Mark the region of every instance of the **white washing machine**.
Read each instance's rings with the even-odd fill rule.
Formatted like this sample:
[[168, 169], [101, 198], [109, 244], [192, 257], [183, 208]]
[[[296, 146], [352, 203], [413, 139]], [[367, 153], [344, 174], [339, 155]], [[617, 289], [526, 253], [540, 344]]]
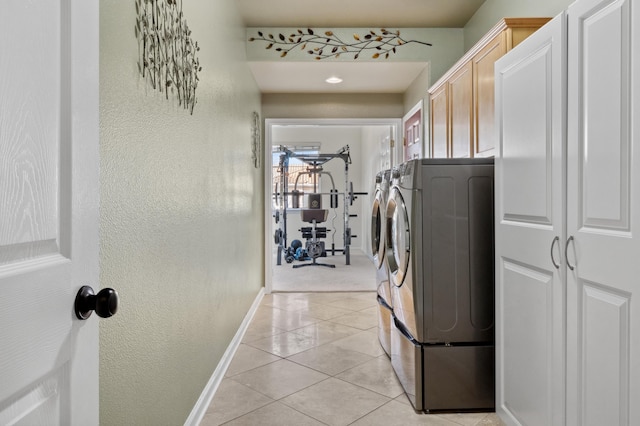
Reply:
[[415, 410], [419, 412], [445, 412], [490, 411], [494, 410], [494, 270], [493, 159], [420, 159], [404, 163], [393, 169], [391, 186], [386, 209], [386, 255], [388, 263], [393, 314], [391, 328], [391, 360], [394, 370]]
[[393, 313], [390, 288], [388, 268], [385, 254], [386, 248], [385, 240], [386, 238], [386, 224], [385, 211], [390, 183], [390, 170], [379, 172], [376, 176], [376, 184], [372, 208], [371, 225], [371, 247], [373, 255], [373, 261], [376, 268], [377, 297], [378, 305], [378, 334], [380, 343], [389, 357], [390, 355], [390, 342], [391, 324]]

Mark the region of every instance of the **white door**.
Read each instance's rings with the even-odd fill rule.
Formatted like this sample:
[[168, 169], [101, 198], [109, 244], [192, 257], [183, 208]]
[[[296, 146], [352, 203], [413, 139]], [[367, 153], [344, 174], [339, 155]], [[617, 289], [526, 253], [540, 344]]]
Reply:
[[74, 312], [74, 298], [82, 285], [98, 286], [98, 59], [99, 41], [98, 2], [94, 0], [2, 0], [0, 15], [0, 425], [98, 425], [98, 329], [95, 315], [87, 321], [78, 320]]
[[568, 114], [568, 176], [567, 265], [574, 269], [568, 271], [567, 284], [568, 315], [567, 319], [568, 357], [567, 419], [569, 425], [640, 425], [640, 243], [640, 145], [640, 2], [633, 0], [580, 0], [569, 7]]
[[496, 412], [509, 424], [536, 425], [559, 425], [564, 423], [564, 377], [565, 303], [564, 272], [561, 248], [564, 237], [564, 198], [563, 155], [565, 132], [564, 106], [565, 16], [559, 15], [495, 63], [497, 149], [495, 163], [496, 201]]

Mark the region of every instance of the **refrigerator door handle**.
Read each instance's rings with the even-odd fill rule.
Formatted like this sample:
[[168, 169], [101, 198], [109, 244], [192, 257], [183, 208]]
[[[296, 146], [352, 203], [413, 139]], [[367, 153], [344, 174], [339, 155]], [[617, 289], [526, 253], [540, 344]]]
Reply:
[[411, 334], [404, 324], [400, 321], [394, 316], [393, 319], [394, 323], [396, 327], [400, 332], [406, 338], [412, 343], [417, 346], [419, 346], [420, 342], [415, 339]]

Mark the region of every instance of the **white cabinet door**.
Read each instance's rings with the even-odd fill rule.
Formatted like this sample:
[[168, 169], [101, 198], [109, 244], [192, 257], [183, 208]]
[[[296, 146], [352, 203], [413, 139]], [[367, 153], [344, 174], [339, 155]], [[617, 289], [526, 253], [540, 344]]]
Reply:
[[567, 352], [568, 358], [567, 417], [569, 425], [640, 425], [640, 178], [638, 174], [640, 162], [640, 31], [640, 2], [633, 0], [580, 0], [569, 7], [568, 114], [568, 209], [567, 232], [569, 237], [567, 263], [574, 269], [567, 271]]
[[564, 272], [561, 248], [564, 241], [564, 178], [563, 173], [565, 126], [565, 16], [561, 14], [495, 63], [497, 148], [496, 157], [496, 373], [496, 409], [502, 419], [510, 424], [535, 425], [559, 425], [564, 423], [565, 296]]
[[74, 299], [79, 288], [84, 285], [98, 286], [98, 26], [98, 2], [94, 0], [47, 0], [43, 1], [3, 0], [0, 9], [0, 425], [98, 425], [98, 329], [95, 316], [86, 321], [79, 321], [74, 315]]

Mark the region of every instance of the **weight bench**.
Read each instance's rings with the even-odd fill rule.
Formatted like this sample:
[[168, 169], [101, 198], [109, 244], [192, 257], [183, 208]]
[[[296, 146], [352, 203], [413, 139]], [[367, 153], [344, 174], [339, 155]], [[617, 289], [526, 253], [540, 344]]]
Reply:
[[331, 264], [317, 263], [316, 259], [325, 253], [325, 246], [323, 241], [319, 241], [320, 238], [326, 238], [327, 234], [327, 227], [317, 227], [317, 223], [322, 223], [327, 220], [328, 210], [321, 208], [321, 194], [309, 194], [308, 201], [309, 209], [305, 209], [301, 210], [301, 218], [303, 222], [310, 223], [312, 227], [301, 227], [302, 237], [307, 239], [306, 246], [307, 255], [312, 259], [312, 263], [306, 263], [293, 265], [293, 268], [297, 268], [314, 265], [335, 268], [335, 265]]

